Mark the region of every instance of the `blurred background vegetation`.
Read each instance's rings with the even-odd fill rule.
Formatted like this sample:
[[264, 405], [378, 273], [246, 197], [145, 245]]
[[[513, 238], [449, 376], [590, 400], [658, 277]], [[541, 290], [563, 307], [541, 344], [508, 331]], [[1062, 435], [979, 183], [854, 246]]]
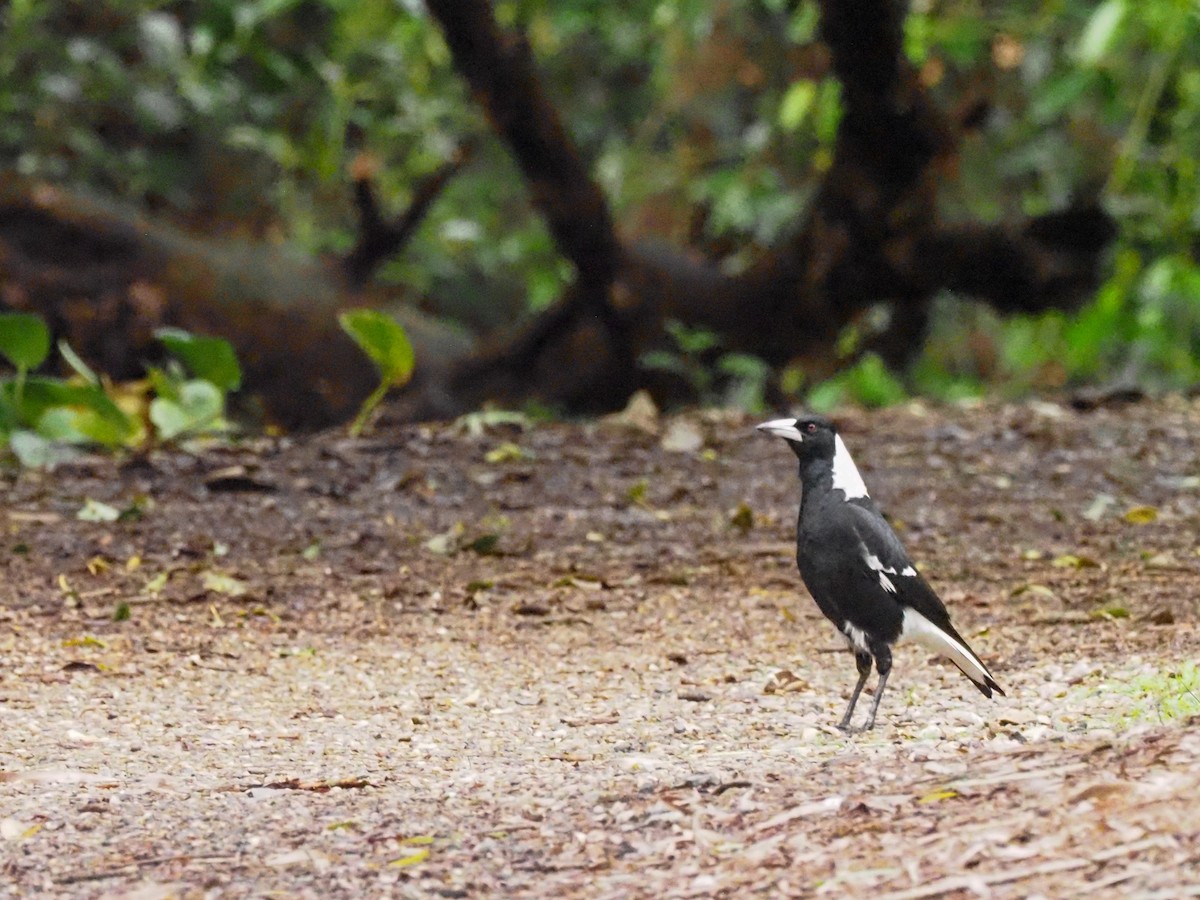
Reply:
[[[554, 301], [571, 275], [527, 198], [527, 187], [455, 74], [442, 37], [418, 0], [79, 0], [10, 0], [0, 12], [0, 149], [4, 170], [119, 197], [203, 233], [266, 239], [316, 254], [347, 252], [356, 224], [348, 171], [354, 158], [369, 160], [388, 208], [402, 210], [419, 180], [440, 167], [465, 140], [477, 140], [474, 161], [449, 184], [403, 255], [384, 266], [379, 280], [404, 285], [425, 309], [482, 331]], [[942, 189], [945, 216], [991, 221], [1052, 211], [1083, 189], [1099, 200], [1121, 225], [1106, 282], [1081, 311], [1004, 319], [964, 298], [941, 296], [926, 349], [906, 372], [890, 372], [872, 355], [820, 385], [792, 372], [783, 386], [821, 409], [849, 401], [878, 406], [915, 393], [940, 398], [1021, 394], [1089, 383], [1184, 389], [1200, 381], [1200, 9], [1195, 0], [916, 0], [907, 21], [906, 46], [925, 83], [969, 129], [958, 171]], [[735, 272], [797, 224], [832, 157], [841, 99], [815, 40], [819, 17], [812, 1], [630, 0], [495, 0], [497, 19], [526, 33], [554, 99], [608, 197], [623, 236], [654, 236], [709, 256]], [[738, 355], [699, 365], [705, 335], [677, 330], [678, 352], [645, 362], [689, 370], [715, 401], [760, 405], [764, 366]], [[847, 334], [848, 357], [858, 336]]]

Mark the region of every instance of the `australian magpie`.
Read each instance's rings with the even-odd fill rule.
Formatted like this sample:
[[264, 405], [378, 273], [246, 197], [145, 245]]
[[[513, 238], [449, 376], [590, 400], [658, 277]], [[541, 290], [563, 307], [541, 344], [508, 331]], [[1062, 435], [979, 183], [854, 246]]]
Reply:
[[986, 667], [951, 624], [947, 609], [911, 562], [897, 535], [868, 496], [866, 486], [834, 424], [821, 416], [776, 419], [759, 425], [757, 429], [783, 438], [799, 460], [802, 495], [797, 531], [797, 562], [803, 581], [822, 612], [839, 629], [855, 654], [859, 677], [839, 729], [849, 730], [852, 714], [874, 661], [880, 678], [864, 730], [872, 729], [892, 664], [891, 646], [905, 638], [951, 660], [986, 697], [1003, 692]]

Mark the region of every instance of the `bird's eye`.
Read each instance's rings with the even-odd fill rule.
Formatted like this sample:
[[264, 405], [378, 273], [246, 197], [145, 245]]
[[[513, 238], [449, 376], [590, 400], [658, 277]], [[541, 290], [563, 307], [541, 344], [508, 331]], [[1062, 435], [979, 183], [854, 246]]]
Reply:
[[811, 433], [815, 433], [817, 427], [815, 423], [808, 423], [806, 427], [807, 432]]

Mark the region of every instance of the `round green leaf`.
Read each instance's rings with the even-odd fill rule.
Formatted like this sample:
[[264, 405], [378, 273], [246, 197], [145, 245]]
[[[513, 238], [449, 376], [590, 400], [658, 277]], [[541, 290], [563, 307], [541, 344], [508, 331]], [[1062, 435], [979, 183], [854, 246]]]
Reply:
[[0, 317], [0, 351], [16, 368], [28, 370], [36, 368], [47, 358], [50, 348], [50, 333], [48, 328], [39, 316], [22, 313], [2, 313]]
[[156, 331], [155, 335], [164, 345], [170, 354], [180, 360], [192, 375], [214, 385], [223, 392], [234, 391], [240, 387], [242, 375], [235, 351], [229, 342], [221, 338], [195, 335], [178, 328], [163, 328]]

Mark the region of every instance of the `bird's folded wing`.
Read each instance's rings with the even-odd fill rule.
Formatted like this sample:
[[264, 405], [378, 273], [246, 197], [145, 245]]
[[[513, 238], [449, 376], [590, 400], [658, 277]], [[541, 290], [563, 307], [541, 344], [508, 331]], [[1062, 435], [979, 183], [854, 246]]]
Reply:
[[881, 584], [901, 605], [913, 608], [935, 625], [946, 628], [950, 627], [949, 615], [944, 605], [914, 566], [898, 537], [877, 509], [851, 506], [855, 531], [862, 545], [864, 564], [877, 572]]
[[862, 545], [865, 566], [876, 571], [882, 586], [895, 600], [903, 611], [902, 636], [915, 641], [931, 651], [947, 657], [976, 684], [985, 695], [990, 697], [992, 690], [1003, 692], [983, 663], [953, 626], [945, 605], [912, 564], [898, 537], [877, 509], [854, 507], [855, 531]]

